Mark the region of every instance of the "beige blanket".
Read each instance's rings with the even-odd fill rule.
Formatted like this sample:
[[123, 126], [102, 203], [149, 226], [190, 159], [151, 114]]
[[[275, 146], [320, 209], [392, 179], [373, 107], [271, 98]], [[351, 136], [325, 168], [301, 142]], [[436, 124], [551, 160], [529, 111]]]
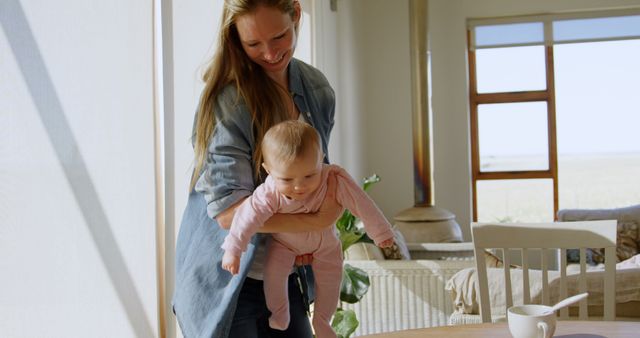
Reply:
[[[468, 268], [460, 271], [447, 281], [445, 288], [450, 292], [454, 305], [454, 312], [466, 314], [479, 314], [479, 293], [475, 268]], [[622, 303], [640, 301], [640, 254], [616, 265], [616, 303]], [[489, 294], [492, 314], [504, 314], [506, 305], [504, 278], [504, 272], [502, 268], [488, 268]], [[602, 267], [596, 267], [587, 272], [587, 290], [589, 292], [588, 305], [603, 305], [603, 272]], [[542, 272], [538, 270], [529, 270], [530, 291], [532, 303], [540, 304], [542, 295]], [[522, 304], [523, 292], [523, 274], [521, 269], [510, 269], [514, 305]], [[548, 276], [550, 288], [550, 300], [552, 304], [559, 300], [559, 272], [550, 270]], [[578, 294], [577, 272], [569, 271], [567, 279], [568, 295]]]

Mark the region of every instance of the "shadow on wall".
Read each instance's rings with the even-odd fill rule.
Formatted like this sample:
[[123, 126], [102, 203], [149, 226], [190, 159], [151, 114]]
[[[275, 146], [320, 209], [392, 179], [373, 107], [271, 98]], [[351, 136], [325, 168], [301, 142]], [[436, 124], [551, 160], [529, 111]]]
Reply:
[[42, 122], [83, 216], [116, 292], [137, 337], [154, 337], [153, 329], [145, 314], [141, 299], [136, 290], [133, 281], [117, 243], [86, 166], [66, 117], [52, 81], [47, 71], [39, 49], [28, 23], [23, 9], [18, 0], [1, 0], [0, 5], [0, 24], [4, 31]]

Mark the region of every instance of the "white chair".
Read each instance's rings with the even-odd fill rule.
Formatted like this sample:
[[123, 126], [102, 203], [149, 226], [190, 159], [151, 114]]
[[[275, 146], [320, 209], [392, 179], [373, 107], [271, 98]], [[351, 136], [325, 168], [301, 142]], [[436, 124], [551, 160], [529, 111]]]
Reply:
[[[604, 297], [604, 320], [615, 320], [615, 275], [616, 253], [616, 232], [617, 222], [613, 220], [599, 221], [536, 223], [472, 223], [472, 235], [473, 239], [480, 298], [480, 313], [484, 323], [491, 322], [491, 309], [489, 301], [489, 293], [484, 249], [502, 249], [504, 261], [504, 269], [506, 306], [505, 311], [513, 304], [509, 255], [509, 249], [518, 249], [522, 251], [523, 299], [524, 304], [530, 303], [529, 269], [528, 265], [529, 255], [533, 249], [541, 253], [542, 287], [542, 303], [549, 306], [549, 299], [548, 266], [550, 249], [559, 249], [560, 271], [560, 299], [567, 298], [566, 249], [580, 249], [580, 275], [578, 284], [580, 293], [587, 291], [586, 280], [586, 248], [605, 248]], [[588, 316], [587, 309], [587, 299], [579, 303], [579, 320], [586, 320]], [[568, 318], [568, 311], [565, 307], [560, 313], [560, 318]]]

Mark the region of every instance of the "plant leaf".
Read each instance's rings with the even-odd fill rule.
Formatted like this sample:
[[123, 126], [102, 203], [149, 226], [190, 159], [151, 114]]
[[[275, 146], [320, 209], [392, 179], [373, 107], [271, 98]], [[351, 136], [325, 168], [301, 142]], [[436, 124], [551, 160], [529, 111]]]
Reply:
[[380, 181], [380, 177], [376, 174], [374, 174], [368, 177], [363, 180], [363, 190], [366, 191], [373, 185], [376, 183], [378, 183]]
[[354, 231], [350, 232], [340, 232], [339, 236], [341, 241], [342, 247], [343, 252], [347, 250], [351, 245], [362, 242], [363, 243], [375, 243], [371, 239], [365, 232], [361, 231]]
[[[340, 300], [344, 302], [353, 304], [359, 301], [367, 292], [370, 285], [370, 281], [368, 275], [364, 270], [345, 264], [343, 268], [343, 274], [341, 284], [341, 289]], [[362, 230], [356, 226], [358, 220], [349, 210], [345, 210], [340, 218], [336, 223], [336, 228], [338, 229], [343, 252], [352, 245], [360, 242], [373, 243], [370, 237]], [[338, 309], [335, 314], [333, 319], [331, 325], [339, 338], [348, 338], [355, 330], [359, 324], [354, 311], [348, 310]], [[380, 181], [380, 177], [375, 174], [363, 180], [363, 190], [367, 191], [371, 186]]]
[[352, 304], [358, 302], [367, 292], [370, 285], [370, 281], [367, 273], [363, 270], [352, 266], [346, 263], [343, 268], [343, 273], [341, 287], [340, 300]]
[[335, 332], [338, 338], [349, 338], [359, 325], [359, 321], [357, 320], [355, 312], [352, 310], [345, 310], [338, 308], [332, 320], [331, 325]]
[[356, 217], [348, 210], [345, 210], [342, 215], [338, 220], [336, 223], [336, 226], [341, 233], [344, 232], [350, 232], [355, 230]]

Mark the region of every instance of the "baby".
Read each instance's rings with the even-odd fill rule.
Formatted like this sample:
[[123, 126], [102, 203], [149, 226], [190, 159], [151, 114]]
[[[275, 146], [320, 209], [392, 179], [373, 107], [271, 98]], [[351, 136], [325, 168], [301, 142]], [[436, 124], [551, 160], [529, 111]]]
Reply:
[[[263, 223], [275, 213], [312, 213], [318, 211], [327, 193], [327, 177], [334, 175], [337, 183], [336, 201], [362, 220], [367, 233], [380, 248], [393, 246], [393, 232], [389, 223], [374, 203], [345, 170], [335, 165], [322, 164], [323, 154], [319, 136], [314, 128], [301, 121], [291, 120], [274, 125], [264, 136], [261, 147], [264, 160], [263, 167], [269, 175], [264, 182], [237, 209], [229, 232], [222, 246], [225, 251], [221, 266], [233, 274], [238, 274], [241, 253], [246, 250], [249, 241]], [[285, 330], [289, 324], [289, 305], [287, 289], [287, 279], [292, 270], [296, 256], [311, 253], [315, 282], [315, 302], [312, 322], [317, 338], [336, 337], [330, 325], [330, 320], [338, 305], [342, 272], [342, 248], [334, 226], [321, 231], [289, 233], [273, 233], [268, 248], [264, 271], [264, 284], [267, 307], [272, 312], [268, 322], [271, 328]]]

